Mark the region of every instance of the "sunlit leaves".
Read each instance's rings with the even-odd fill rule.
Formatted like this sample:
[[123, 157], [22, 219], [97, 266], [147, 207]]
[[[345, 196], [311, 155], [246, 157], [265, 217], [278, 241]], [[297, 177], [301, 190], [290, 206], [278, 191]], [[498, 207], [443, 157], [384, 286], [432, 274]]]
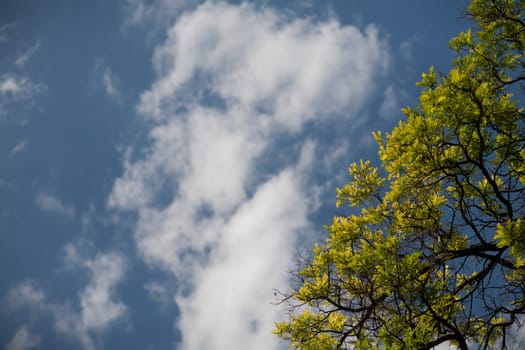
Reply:
[[348, 170], [350, 177], [352, 181], [347, 184], [341, 189], [336, 189], [337, 198], [336, 205], [339, 206], [347, 202], [350, 206], [358, 206], [371, 199], [376, 199], [379, 197], [379, 193], [384, 182], [383, 178], [379, 176], [377, 168], [372, 167], [369, 161], [361, 161], [359, 164], [353, 163]]
[[506, 348], [506, 331], [525, 314], [525, 118], [519, 99], [523, 97], [525, 76], [525, 1], [493, 0], [474, 0], [467, 10], [479, 25], [480, 31], [468, 30], [450, 41], [450, 46], [457, 54], [453, 67], [447, 76], [440, 76], [431, 67], [418, 84], [422, 89], [418, 106], [403, 108], [406, 118], [388, 133], [377, 132], [372, 135], [378, 143], [381, 168], [373, 167], [369, 161], [354, 163], [349, 167], [350, 182], [337, 190], [337, 207], [348, 205], [348, 215], [336, 216], [327, 228], [329, 236], [324, 243], [314, 246], [313, 257], [297, 272], [298, 286], [286, 299], [292, 307], [290, 319], [277, 325], [276, 334], [290, 341], [292, 349], [430, 349], [442, 343], [452, 344], [463, 350], [475, 345]]

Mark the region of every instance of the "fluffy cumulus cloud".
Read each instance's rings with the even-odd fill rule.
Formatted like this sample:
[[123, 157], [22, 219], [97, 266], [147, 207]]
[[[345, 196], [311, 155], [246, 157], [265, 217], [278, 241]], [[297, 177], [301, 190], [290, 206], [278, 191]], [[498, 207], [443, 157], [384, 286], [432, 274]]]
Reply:
[[109, 207], [136, 212], [138, 218], [134, 235], [139, 254], [147, 264], [163, 269], [179, 281], [175, 299], [181, 312], [176, 325], [182, 333], [180, 348], [192, 350], [206, 349], [217, 350], [237, 348], [276, 349], [280, 345], [271, 333], [274, 320], [279, 319], [279, 311], [272, 304], [272, 288], [285, 288], [299, 234], [308, 231], [320, 186], [312, 175], [320, 164], [332, 164], [349, 144], [341, 140], [332, 140], [337, 153], [330, 157], [319, 153], [317, 134], [307, 131], [312, 128], [329, 128], [354, 120], [376, 87], [374, 83], [388, 66], [387, 49], [376, 27], [370, 26], [363, 29], [340, 25], [334, 18], [323, 21], [294, 18], [271, 9], [250, 4], [233, 5], [220, 2], [208, 2], [181, 16], [169, 30], [165, 42], [156, 48], [153, 59], [158, 78], [142, 96], [137, 110], [153, 125], [146, 149], [128, 148], [124, 158], [124, 173], [116, 180], [109, 201]]
[[388, 63], [377, 29], [371, 25], [362, 32], [357, 28], [349, 26], [342, 27], [334, 20], [318, 23], [309, 20], [291, 19], [271, 10], [265, 9], [256, 10], [252, 5], [245, 4], [235, 7], [220, 3], [203, 5], [190, 14], [182, 17], [169, 31], [166, 43], [157, 49], [154, 58], [155, 66], [161, 79], [143, 96], [140, 108], [143, 113], [158, 117], [168, 115], [169, 107], [176, 108], [179, 103], [186, 104], [196, 95], [188, 85], [197, 82], [203, 97], [216, 97], [231, 107], [236, 106], [242, 108], [243, 113], [267, 116], [267, 121], [277, 126], [297, 131], [308, 120], [330, 116], [336, 114], [351, 117], [359, 110], [373, 86], [371, 78]]
[[[44, 291], [33, 281], [25, 281], [10, 290], [6, 297], [6, 303], [10, 312], [16, 313], [24, 309], [29, 316], [29, 321], [34, 322], [42, 316], [51, 316], [54, 322], [54, 327], [57, 332], [68, 338], [72, 338], [81, 343], [84, 349], [88, 350], [98, 348], [97, 343], [102, 333], [112, 327], [116, 322], [125, 320], [127, 313], [127, 307], [115, 297], [115, 289], [124, 276], [126, 268], [126, 261], [120, 253], [108, 252], [83, 261], [74, 260], [90, 273], [90, 281], [80, 293], [78, 303], [56, 303], [50, 300]], [[13, 336], [11, 342], [5, 346], [9, 349], [28, 349], [39, 346], [41, 340], [40, 336], [30, 333], [26, 325], [22, 325]]]
[[260, 186], [252, 198], [243, 203], [222, 230], [223, 237], [207, 267], [202, 270], [195, 290], [188, 296], [180, 296], [176, 299], [184, 315], [180, 323], [185, 349], [231, 349], [239, 347], [254, 349], [275, 349], [277, 340], [271, 337], [273, 322], [276, 318], [275, 310], [271, 306], [271, 288], [281, 286], [285, 276], [286, 267], [290, 266], [292, 254], [290, 250], [294, 232], [305, 227], [307, 223], [304, 205], [308, 200], [296, 182], [298, 173], [291, 169], [287, 169]]

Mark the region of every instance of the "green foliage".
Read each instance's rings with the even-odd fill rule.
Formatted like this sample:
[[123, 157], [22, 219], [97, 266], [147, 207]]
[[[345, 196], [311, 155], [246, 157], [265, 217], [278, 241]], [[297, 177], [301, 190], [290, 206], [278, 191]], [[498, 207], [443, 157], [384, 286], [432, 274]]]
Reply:
[[418, 84], [422, 90], [418, 106], [401, 110], [407, 117], [385, 136], [378, 132], [374, 136], [379, 145], [380, 170], [363, 161], [349, 167], [350, 182], [337, 191], [337, 206], [350, 205], [352, 214], [336, 217], [328, 228], [329, 236], [324, 244], [315, 246], [312, 259], [297, 272], [298, 286], [285, 300], [293, 307], [289, 319], [276, 325], [275, 333], [290, 342], [291, 349], [430, 349], [442, 343], [454, 344], [461, 349], [475, 346], [508, 348], [509, 328], [518, 325], [525, 309], [525, 115], [518, 99], [525, 92], [521, 82], [525, 80], [525, 2], [516, 0], [473, 0], [467, 12], [478, 24], [478, 32], [466, 31], [450, 41], [450, 46], [457, 54], [453, 69], [445, 76], [439, 77], [431, 67]]

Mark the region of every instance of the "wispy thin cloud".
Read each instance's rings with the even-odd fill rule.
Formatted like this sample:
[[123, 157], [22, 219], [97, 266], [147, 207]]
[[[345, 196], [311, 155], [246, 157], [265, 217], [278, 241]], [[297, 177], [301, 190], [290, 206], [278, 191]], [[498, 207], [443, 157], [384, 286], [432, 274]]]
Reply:
[[21, 326], [13, 336], [10, 342], [6, 344], [5, 349], [8, 350], [25, 350], [34, 349], [39, 347], [41, 343], [41, 338], [38, 334], [33, 334], [28, 330], [26, 325]]
[[75, 210], [73, 206], [66, 204], [60, 199], [54, 196], [47, 193], [39, 193], [35, 199], [35, 203], [40, 209], [45, 211], [62, 215], [69, 217], [74, 216]]
[[19, 153], [23, 151], [27, 148], [28, 142], [28, 141], [24, 139], [25, 140], [21, 140], [15, 144], [15, 146], [11, 149], [10, 156], [12, 157]]
[[[6, 312], [19, 313], [24, 310], [30, 315], [29, 320], [34, 321], [41, 317], [50, 317], [53, 321], [56, 332], [66, 338], [74, 339], [80, 343], [85, 350], [92, 350], [97, 348], [95, 341], [101, 334], [111, 328], [116, 322], [126, 320], [128, 308], [115, 295], [115, 287], [123, 280], [127, 266], [126, 260], [121, 254], [114, 252], [105, 252], [97, 255], [93, 258], [79, 262], [79, 267], [87, 270], [90, 276], [89, 282], [79, 293], [78, 303], [56, 303], [49, 299], [46, 294], [35, 281], [25, 281], [9, 290], [4, 299], [7, 305]], [[20, 349], [28, 349], [39, 345], [40, 339], [35, 335], [30, 334], [23, 325], [13, 337], [9, 345], [11, 350]]]
[[106, 94], [113, 99], [118, 102], [121, 102], [121, 95], [120, 91], [117, 87], [117, 79], [115, 75], [113, 74], [109, 68], [106, 68], [103, 73], [102, 78]]
[[124, 9], [127, 17], [124, 23], [124, 28], [132, 26], [147, 24], [159, 27], [166, 26], [186, 10], [190, 9], [197, 5], [199, 1], [197, 0], [127, 0]]
[[0, 44], [3, 43], [5, 43], [9, 41], [9, 32], [16, 28], [16, 27], [20, 25], [20, 23], [16, 21], [15, 21], [0, 26]]
[[383, 95], [383, 99], [379, 109], [379, 112], [382, 118], [386, 119], [390, 119], [398, 117], [400, 110], [400, 104], [398, 94], [393, 86], [389, 85], [385, 90]]
[[8, 73], [0, 75], [0, 121], [15, 108], [23, 104], [23, 108], [27, 108], [33, 105], [35, 97], [45, 92], [46, 90], [46, 86], [32, 81], [26, 77]]
[[102, 90], [108, 98], [117, 103], [122, 103], [122, 96], [121, 85], [118, 77], [117, 76], [104, 61], [103, 59], [98, 58], [95, 62], [93, 72], [94, 76], [93, 79], [95, 89], [102, 89]]
[[421, 35], [419, 34], [415, 34], [410, 38], [406, 40], [401, 42], [399, 45], [399, 52], [401, 57], [404, 61], [404, 63], [410, 66], [411, 66], [414, 60], [414, 51], [415, 47], [422, 39]]
[[40, 48], [41, 42], [39, 39], [36, 43], [28, 48], [16, 58], [15, 63], [19, 68], [23, 68], [25, 65], [32, 57], [38, 50]]
[[81, 342], [85, 350], [91, 350], [96, 348], [92, 337], [93, 333], [97, 333], [108, 329], [116, 322], [125, 318], [127, 313], [127, 307], [119, 300], [114, 295], [114, 289], [119, 282], [123, 279], [126, 268], [126, 261], [123, 256], [117, 253], [109, 252], [111, 253], [99, 254], [93, 259], [87, 261], [82, 265], [90, 271], [91, 278], [90, 282], [80, 294], [80, 310], [78, 311], [72, 309], [66, 305], [56, 308], [55, 315], [55, 327], [59, 333], [69, 337], [74, 337]]
[[26, 280], [22, 282], [15, 287], [9, 290], [6, 297], [8, 302], [9, 307], [19, 309], [25, 307], [29, 308], [36, 312], [40, 312], [39, 307], [45, 302], [47, 297], [43, 290], [33, 281]]
[[176, 291], [176, 286], [174, 282], [170, 282], [170, 280], [165, 280], [161, 281], [152, 281], [147, 283], [142, 286], [147, 292], [150, 299], [158, 304], [160, 311], [172, 310], [174, 306], [173, 299], [175, 289]]
[[39, 318], [44, 313], [48, 312], [47, 301], [47, 295], [35, 281], [31, 280], [24, 280], [9, 290], [3, 298], [1, 306], [6, 313], [19, 313], [24, 312], [29, 322], [33, 322]]

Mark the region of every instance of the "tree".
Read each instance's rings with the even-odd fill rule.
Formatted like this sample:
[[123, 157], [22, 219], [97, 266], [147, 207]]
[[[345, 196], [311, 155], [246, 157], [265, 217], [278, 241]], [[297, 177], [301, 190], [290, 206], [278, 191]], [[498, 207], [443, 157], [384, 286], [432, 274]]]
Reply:
[[291, 307], [288, 319], [277, 323], [275, 333], [288, 341], [292, 349], [431, 349], [440, 344], [454, 344], [458, 349], [479, 348], [509, 348], [524, 318], [525, 308], [525, 115], [518, 98], [524, 95], [525, 67], [525, 2], [521, 0], [473, 0], [466, 13], [477, 22], [477, 32], [467, 30], [450, 41], [450, 47], [457, 53], [452, 70], [445, 76], [438, 76], [431, 67], [418, 84], [422, 89], [418, 106], [401, 110], [407, 116], [389, 134], [374, 133], [382, 166], [376, 169], [368, 160], [352, 164], [349, 169], [350, 182], [337, 190], [337, 206], [349, 204], [349, 215], [335, 217], [328, 229], [329, 236], [324, 243], [315, 246], [311, 258], [302, 263], [296, 274], [297, 283], [282, 301]]

